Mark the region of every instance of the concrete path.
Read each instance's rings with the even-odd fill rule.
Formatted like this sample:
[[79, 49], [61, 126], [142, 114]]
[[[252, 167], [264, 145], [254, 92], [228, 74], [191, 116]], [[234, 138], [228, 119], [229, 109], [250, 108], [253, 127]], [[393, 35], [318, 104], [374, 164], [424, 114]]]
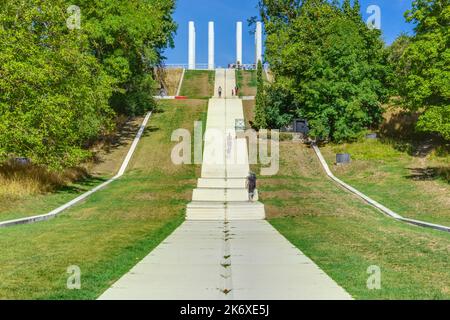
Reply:
[[[232, 152], [228, 152], [227, 145], [223, 140], [230, 133], [235, 136], [234, 119], [244, 118], [241, 100], [230, 95], [235, 83], [234, 70], [221, 70], [216, 71], [216, 87], [221, 86], [225, 93], [225, 98], [212, 98], [209, 104], [202, 176], [198, 181], [198, 186], [193, 193], [193, 202], [187, 207], [187, 220], [169, 237], [103, 294], [99, 299], [176, 300], [273, 300], [304, 299], [308, 300], [325, 299], [351, 299], [351, 296], [329, 277], [313, 262], [275, 230], [264, 218], [264, 207], [262, 203], [246, 201], [245, 180], [249, 167], [247, 156], [247, 147], [245, 139], [234, 139]], [[236, 157], [229, 155], [236, 152]], [[208, 129], [213, 129], [211, 134]]]
[[233, 299], [244, 300], [284, 300], [351, 299], [349, 295], [311, 261], [283, 237], [265, 220], [258, 221], [187, 221], [100, 297], [103, 300], [225, 300]]

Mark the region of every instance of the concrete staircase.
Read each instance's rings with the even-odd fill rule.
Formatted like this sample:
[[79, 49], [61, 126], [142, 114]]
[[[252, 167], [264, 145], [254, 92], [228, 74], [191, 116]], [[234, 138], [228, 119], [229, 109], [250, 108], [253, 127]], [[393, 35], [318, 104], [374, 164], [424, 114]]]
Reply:
[[259, 202], [237, 201], [232, 202], [202, 201], [194, 201], [187, 205], [187, 211], [186, 220], [228, 220], [226, 221], [234, 220], [260, 220], [265, 218], [265, 212], [264, 205]]
[[249, 170], [247, 142], [245, 138], [238, 138], [235, 129], [236, 119], [244, 119], [242, 101], [236, 97], [231, 96], [231, 92], [235, 85], [235, 70], [218, 69], [216, 72], [215, 89], [217, 95], [219, 85], [222, 89], [224, 98], [213, 97], [209, 102], [201, 178], [198, 181], [197, 188], [193, 190], [192, 201], [187, 207], [186, 220], [256, 220], [265, 218], [265, 209], [262, 203], [248, 201], [248, 193], [245, 185]]

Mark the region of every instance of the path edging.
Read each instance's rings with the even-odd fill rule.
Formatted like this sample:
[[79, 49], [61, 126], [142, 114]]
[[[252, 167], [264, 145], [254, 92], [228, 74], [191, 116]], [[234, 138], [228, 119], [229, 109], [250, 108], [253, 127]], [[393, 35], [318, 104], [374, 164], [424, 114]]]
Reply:
[[431, 228], [437, 230], [441, 231], [450, 232], [450, 227], [440, 225], [418, 220], [406, 218], [400, 215], [367, 196], [338, 178], [333, 174], [323, 156], [320, 150], [316, 144], [312, 143], [311, 145], [315, 152], [320, 162], [328, 177], [344, 188], [357, 196], [362, 199], [369, 204], [374, 207], [381, 211], [390, 217], [397, 220], [423, 227]]
[[181, 89], [185, 74], [186, 69], [184, 68], [183, 67], [182, 75], [181, 75], [179, 84], [177, 89], [176, 96], [180, 96]]
[[140, 139], [144, 131], [152, 112], [148, 112], [142, 123], [136, 136], [121, 166], [118, 172], [115, 176], [92, 189], [63, 205], [46, 214], [39, 215], [11, 220], [0, 222], [0, 228], [23, 224], [28, 224], [48, 220], [53, 218], [64, 211], [72, 207], [108, 185], [119, 178], [124, 174], [127, 167], [134, 153]]

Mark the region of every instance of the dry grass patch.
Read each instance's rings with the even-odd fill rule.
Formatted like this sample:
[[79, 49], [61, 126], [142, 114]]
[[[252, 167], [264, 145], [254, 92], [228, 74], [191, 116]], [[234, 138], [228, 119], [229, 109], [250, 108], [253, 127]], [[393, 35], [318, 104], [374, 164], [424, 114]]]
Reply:
[[118, 121], [118, 130], [112, 135], [105, 140], [96, 144], [93, 150], [95, 154], [93, 160], [85, 164], [85, 166], [91, 175], [105, 177], [111, 177], [117, 173], [121, 166], [129, 150], [145, 117], [141, 116], [128, 119], [128, 118]]
[[78, 168], [68, 169], [62, 172], [52, 172], [43, 167], [36, 165], [21, 165], [11, 162], [0, 165], [0, 197], [6, 200], [19, 200], [29, 196], [45, 193], [52, 192], [59, 188], [78, 180], [84, 179], [88, 177], [87, 171], [82, 168]]
[[168, 95], [172, 96], [176, 95], [181, 79], [183, 69], [175, 69], [169, 68], [171, 69], [165, 69], [165, 83], [167, 87], [168, 92]]

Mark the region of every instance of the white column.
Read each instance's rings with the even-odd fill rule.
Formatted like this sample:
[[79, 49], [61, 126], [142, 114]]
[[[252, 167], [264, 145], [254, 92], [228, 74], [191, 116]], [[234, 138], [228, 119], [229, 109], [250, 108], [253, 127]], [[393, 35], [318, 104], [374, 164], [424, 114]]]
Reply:
[[262, 63], [262, 24], [261, 22], [257, 22], [256, 27], [255, 39], [256, 51], [256, 65], [260, 60]]
[[192, 70], [195, 69], [196, 65], [195, 57], [196, 41], [195, 29], [195, 25], [193, 21], [189, 21], [189, 38], [188, 57], [188, 69]]
[[208, 69], [213, 70], [214, 70], [215, 66], [214, 56], [215, 44], [214, 40], [215, 42], [214, 26], [214, 22], [210, 21], [209, 23], [208, 36], [209, 41], [208, 42]]
[[236, 29], [236, 63], [238, 63], [243, 64], [242, 55], [242, 22], [237, 22]]
[[193, 37], [194, 41], [193, 39], [194, 45], [194, 51], [193, 49], [194, 55], [193, 53], [194, 59], [193, 57], [194, 61], [194, 70], [196, 67], [196, 29], [194, 25], [194, 35]]

